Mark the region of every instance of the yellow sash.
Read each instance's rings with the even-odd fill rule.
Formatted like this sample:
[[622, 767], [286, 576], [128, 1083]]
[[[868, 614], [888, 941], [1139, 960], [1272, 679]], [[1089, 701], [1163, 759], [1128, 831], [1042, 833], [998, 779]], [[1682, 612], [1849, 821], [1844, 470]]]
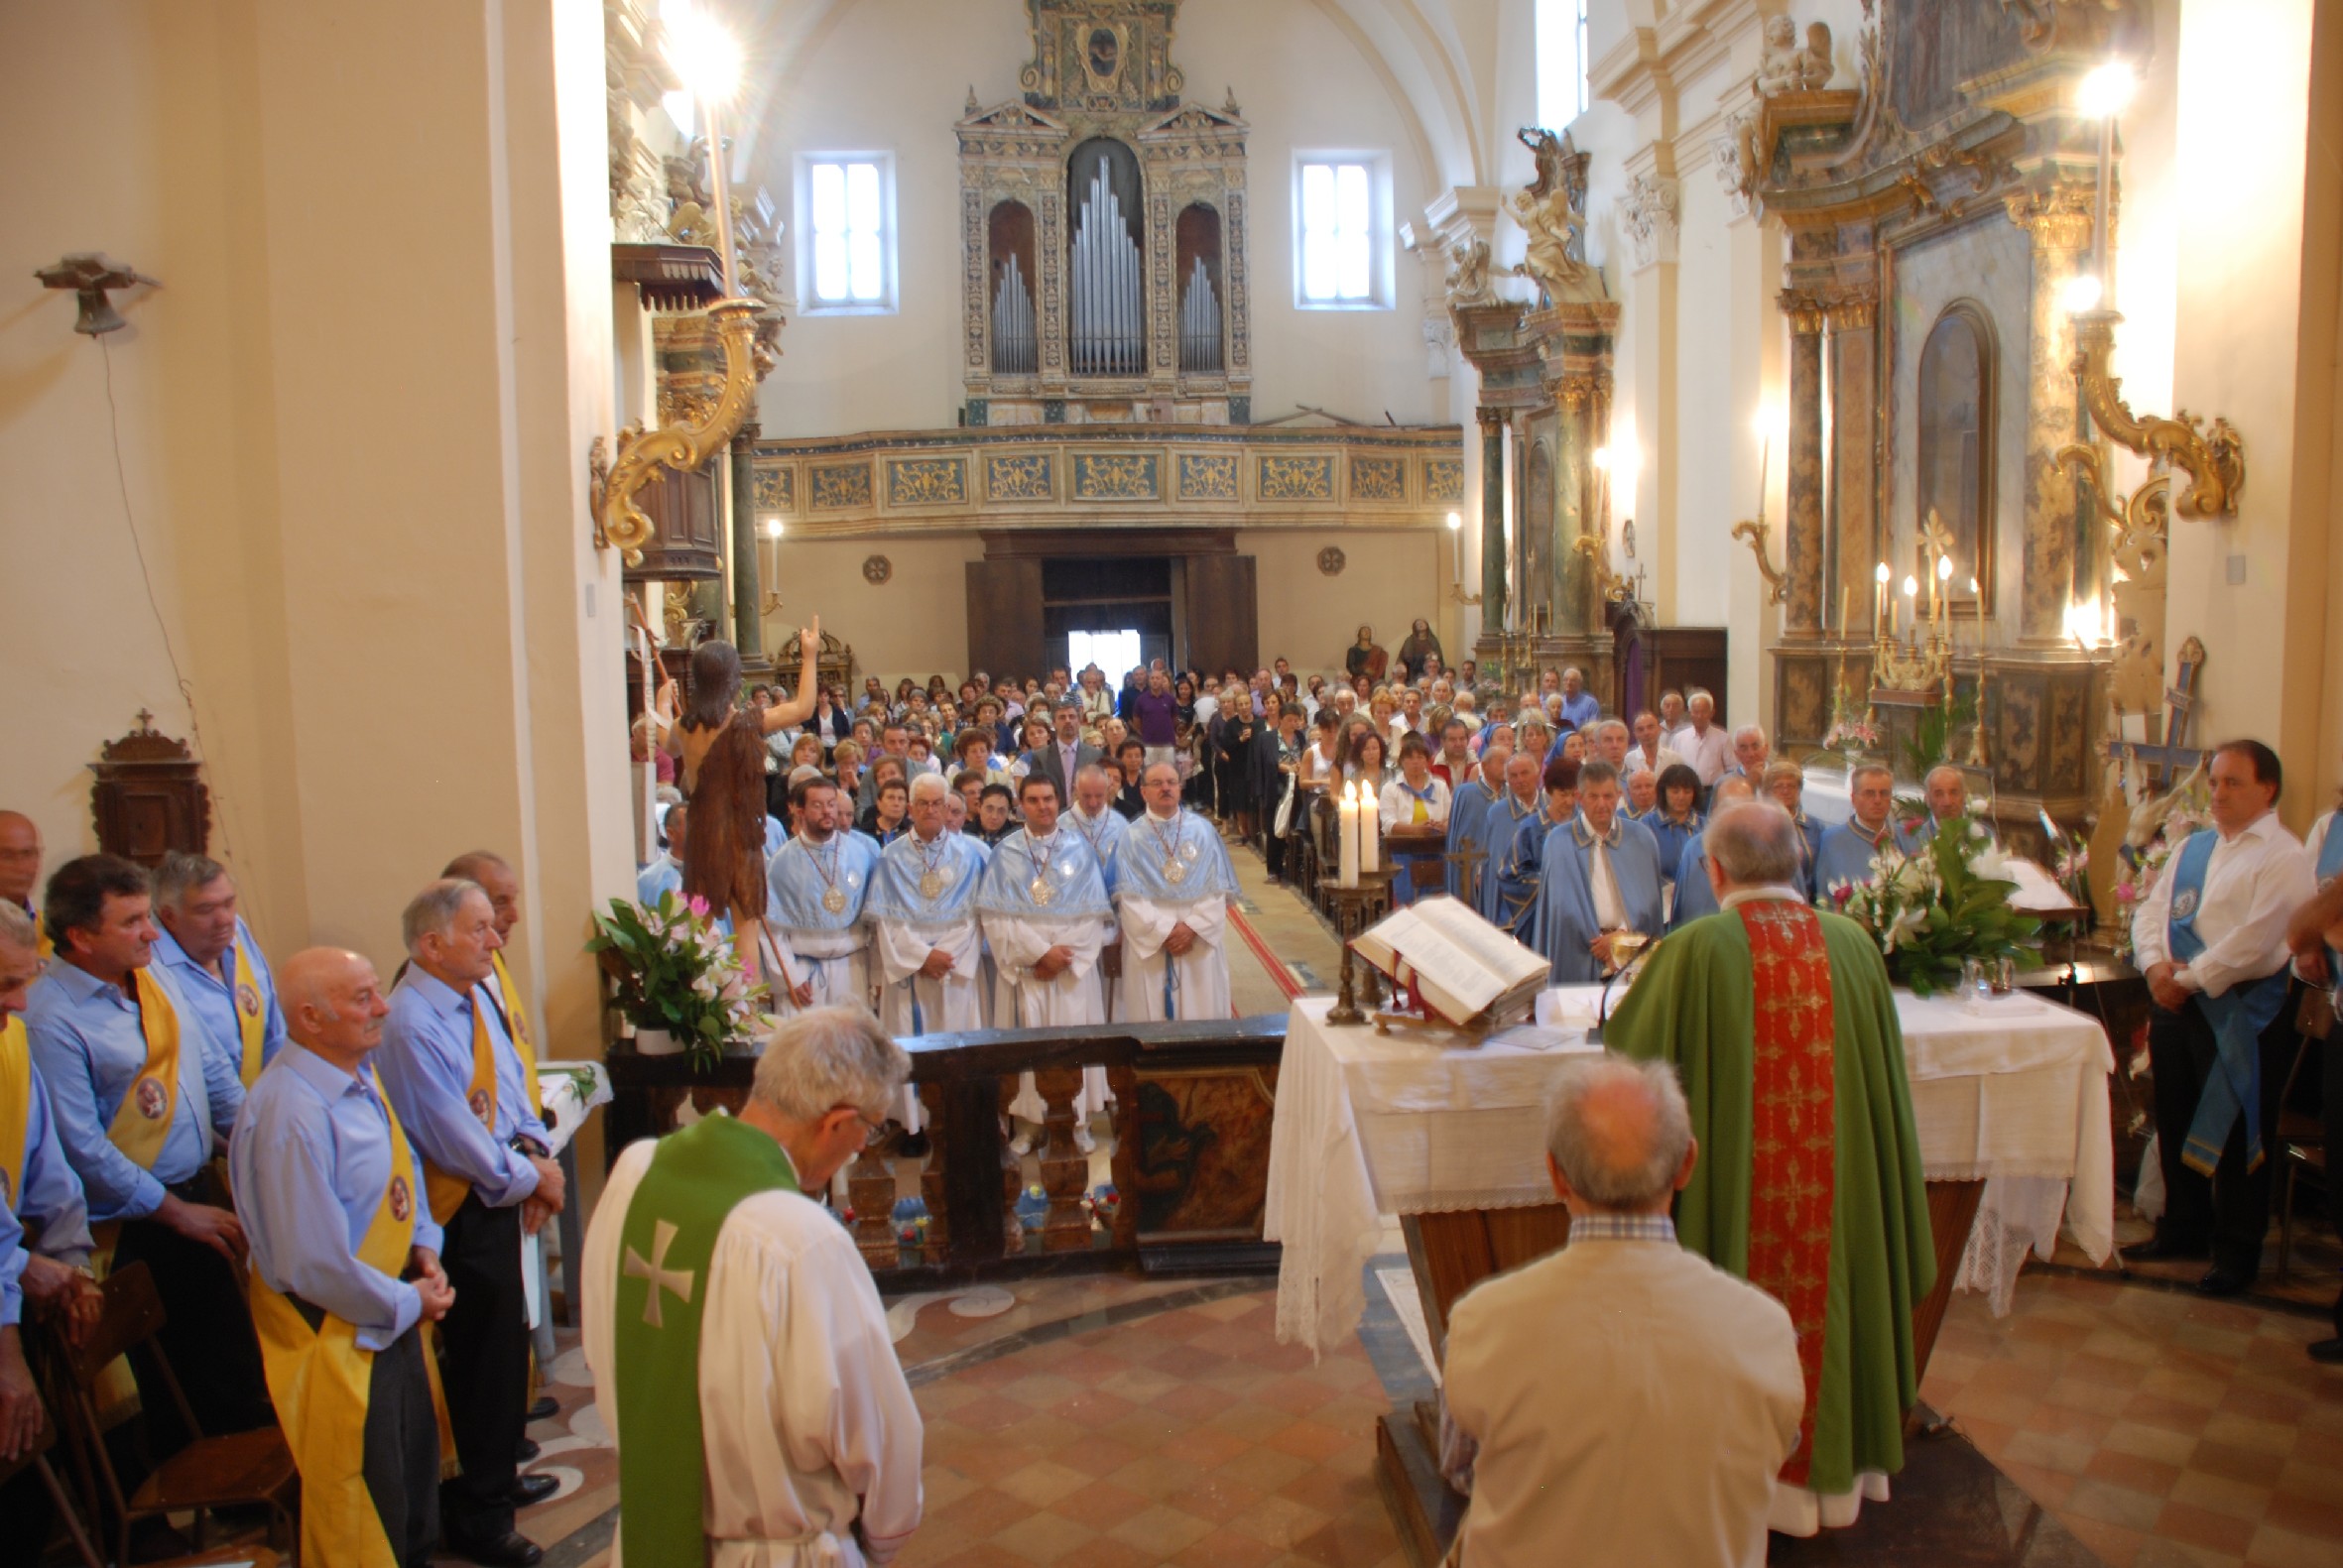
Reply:
[[[346, 1564], [353, 1568], [398, 1568], [362, 1470], [373, 1353], [357, 1347], [354, 1324], [319, 1310], [315, 1324], [254, 1269], [248, 1270], [248, 1299], [263, 1354], [266, 1379], [278, 1418], [302, 1478], [302, 1561]], [[408, 1142], [376, 1077], [373, 1087], [389, 1121], [391, 1175], [358, 1252], [358, 1261], [394, 1278], [405, 1269], [414, 1231], [414, 1171]], [[425, 1362], [440, 1426], [442, 1460], [453, 1446], [426, 1324]]]
[[263, 1049], [265, 1042], [266, 1009], [256, 970], [240, 934], [230, 943], [233, 959], [231, 979], [233, 1004], [240, 1029], [242, 1050], [239, 1071], [243, 1086], [250, 1091], [263, 1066]]
[[[475, 988], [470, 997], [473, 1014], [473, 1074], [466, 1088], [466, 1105], [493, 1137], [498, 1086], [492, 1037], [486, 1019], [487, 1000]], [[445, 1225], [461, 1205], [470, 1188], [469, 1180], [444, 1170], [426, 1159], [426, 1186], [434, 1222]]]
[[119, 1150], [142, 1168], [151, 1169], [163, 1148], [174, 1118], [180, 1087], [181, 1030], [176, 1007], [146, 967], [133, 970], [144, 1036], [148, 1045], [148, 1059], [124, 1094], [107, 1136]]
[[501, 956], [501, 952], [491, 954], [510, 1034], [520, 1063], [524, 1100], [533, 1115], [543, 1118], [543, 1107], [537, 1079], [537, 1060], [529, 1019], [521, 1001], [518, 990]]
[[21, 1201], [31, 1100], [31, 1066], [27, 1031], [22, 1018], [12, 1017], [0, 1029], [0, 1202], [15, 1210]]
[[36, 943], [38, 960], [45, 965], [54, 954], [55, 944], [38, 910], [28, 906], [27, 912], [34, 921], [36, 929]]

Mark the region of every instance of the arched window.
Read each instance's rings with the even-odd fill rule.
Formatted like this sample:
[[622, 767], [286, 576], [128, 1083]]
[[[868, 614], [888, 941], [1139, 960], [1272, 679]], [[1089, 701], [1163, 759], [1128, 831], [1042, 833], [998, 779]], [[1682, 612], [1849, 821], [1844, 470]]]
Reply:
[[1182, 373], [1218, 374], [1223, 370], [1221, 226], [1218, 212], [1208, 204], [1194, 203], [1183, 209], [1177, 220], [1175, 237], [1179, 334], [1178, 367]]
[[1035, 276], [1035, 226], [1032, 212], [1021, 202], [1006, 199], [993, 207], [988, 224], [992, 370], [997, 374], [1033, 375], [1037, 368], [1037, 335], [1033, 288]]
[[[1969, 579], [1978, 581], [1982, 602], [1991, 604], [1994, 590], [1995, 406], [1996, 345], [1990, 316], [1975, 302], [1963, 300], [1947, 305], [1929, 331], [1920, 355], [1917, 378], [1917, 519], [1924, 521], [1932, 510], [1951, 534], [1952, 597], [1957, 603], [1969, 600]], [[1910, 570], [1925, 571], [1929, 563], [1919, 558]]]
[[1069, 241], [1068, 341], [1072, 372], [1077, 376], [1136, 376], [1145, 372], [1144, 269], [1142, 247], [1143, 186], [1137, 157], [1122, 142], [1099, 136], [1076, 146], [1067, 164], [1068, 209], [1073, 215]]

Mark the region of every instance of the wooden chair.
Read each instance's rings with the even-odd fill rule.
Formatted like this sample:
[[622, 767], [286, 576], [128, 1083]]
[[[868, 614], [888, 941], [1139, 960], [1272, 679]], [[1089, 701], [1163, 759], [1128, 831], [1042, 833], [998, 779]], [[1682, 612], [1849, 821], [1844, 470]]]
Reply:
[[[87, 1568], [106, 1568], [105, 1562], [47, 1457], [58, 1433], [47, 1419], [45, 1406], [43, 1427], [31, 1451], [11, 1462], [0, 1462], [0, 1487], [4, 1487], [29, 1467], [36, 1470], [66, 1531], [77, 1560]], [[267, 1547], [241, 1547], [171, 1559], [162, 1568], [196, 1568], [200, 1565], [250, 1564], [252, 1568], [277, 1568], [280, 1558]], [[47, 1542], [17, 1543], [29, 1555], [39, 1553]]]
[[[2322, 1186], [2328, 1181], [2323, 1124], [2317, 1115], [2294, 1108], [2293, 1102], [2295, 1090], [2312, 1049], [2323, 1049], [2324, 1041], [2302, 1036], [2280, 1101], [2276, 1128], [2272, 1134], [2283, 1171], [2280, 1201], [2280, 1240], [2275, 1280], [2282, 1285], [2288, 1278], [2293, 1235], [2296, 1188], [2298, 1177], [2307, 1169]], [[2343, 1093], [2343, 1085], [2329, 1084], [2321, 1086], [2327, 1094]]]
[[[281, 1431], [273, 1427], [214, 1437], [204, 1436], [155, 1336], [167, 1318], [147, 1267], [142, 1262], [112, 1274], [103, 1284], [104, 1310], [87, 1343], [77, 1352], [59, 1347], [61, 1397], [84, 1473], [94, 1474], [103, 1490], [102, 1507], [110, 1508], [118, 1521], [118, 1561], [128, 1562], [131, 1527], [140, 1519], [192, 1511], [195, 1547], [203, 1548], [207, 1513], [226, 1507], [266, 1506], [273, 1511], [272, 1536], [281, 1523], [291, 1540], [298, 1471]], [[162, 1461], [132, 1495], [125, 1497], [105, 1444], [94, 1388], [100, 1373], [114, 1360], [140, 1348], [152, 1359], [193, 1441]]]

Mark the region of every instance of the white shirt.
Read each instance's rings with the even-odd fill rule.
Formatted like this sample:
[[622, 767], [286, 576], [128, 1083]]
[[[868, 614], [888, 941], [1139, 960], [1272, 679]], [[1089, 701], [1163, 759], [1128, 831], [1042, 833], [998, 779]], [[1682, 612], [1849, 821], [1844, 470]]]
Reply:
[[[1404, 826], [1414, 822], [1418, 797], [1409, 790], [1404, 776], [1395, 776], [1383, 784], [1379, 793], [1381, 820], [1387, 826]], [[1428, 797], [1422, 800], [1429, 822], [1444, 822], [1449, 814], [1451, 797], [1450, 786], [1436, 775], [1427, 775]]]
[[[2194, 927], [2206, 945], [2196, 958], [2176, 970], [2172, 978], [2183, 987], [2219, 996], [2238, 984], [2264, 978], [2287, 964], [2286, 929], [2292, 914], [2316, 893], [2312, 862], [2303, 845], [2284, 829], [2274, 812], [2267, 812], [2234, 835], [2222, 835], [2209, 856]], [[2179, 851], [2175, 849], [2133, 920], [2135, 963], [2144, 971], [2171, 957], [2169, 942], [2170, 906]]]
[[1598, 925], [1604, 931], [1624, 928], [1630, 923], [1624, 906], [1624, 903], [1609, 856], [1609, 846], [1603, 837], [1597, 836], [1589, 848], [1589, 893]]
[[1623, 765], [1623, 778], [1630, 777], [1636, 772], [1648, 771], [1658, 776], [1671, 766], [1679, 765], [1690, 766], [1688, 759], [1664, 738], [1657, 748], [1656, 755], [1648, 755], [1640, 744], [1631, 745]]
[[1703, 787], [1713, 784], [1717, 777], [1724, 772], [1731, 757], [1731, 739], [1724, 727], [1712, 724], [1703, 735], [1688, 724], [1663, 737], [1664, 744], [1673, 750], [1698, 774]]
[[[895, 1555], [921, 1521], [923, 1422], [903, 1374], [874, 1284], [846, 1229], [818, 1205], [797, 1194], [773, 1190], [744, 1199], [725, 1220], [709, 1263], [698, 1369], [707, 1486], [703, 1517], [714, 1568], [781, 1568], [786, 1565], [884, 1563]], [[595, 1373], [596, 1408], [615, 1443], [623, 1443], [615, 1384], [614, 1299], [626, 1210], [657, 1146], [648, 1140], [629, 1146], [614, 1167], [590, 1228], [583, 1263], [585, 1355]], [[852, 1528], [859, 1517], [870, 1550], [857, 1549]]]

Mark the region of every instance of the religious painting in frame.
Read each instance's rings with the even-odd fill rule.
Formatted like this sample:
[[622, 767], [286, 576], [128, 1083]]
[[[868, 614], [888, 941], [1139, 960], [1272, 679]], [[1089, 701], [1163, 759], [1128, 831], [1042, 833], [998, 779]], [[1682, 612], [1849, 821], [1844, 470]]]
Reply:
[[1261, 1239], [1277, 1068], [1273, 1066], [1220, 1069], [1142, 1071], [1139, 1075], [1138, 1148], [1132, 1190], [1123, 1199], [1137, 1204], [1139, 1241], [1142, 1245]]

